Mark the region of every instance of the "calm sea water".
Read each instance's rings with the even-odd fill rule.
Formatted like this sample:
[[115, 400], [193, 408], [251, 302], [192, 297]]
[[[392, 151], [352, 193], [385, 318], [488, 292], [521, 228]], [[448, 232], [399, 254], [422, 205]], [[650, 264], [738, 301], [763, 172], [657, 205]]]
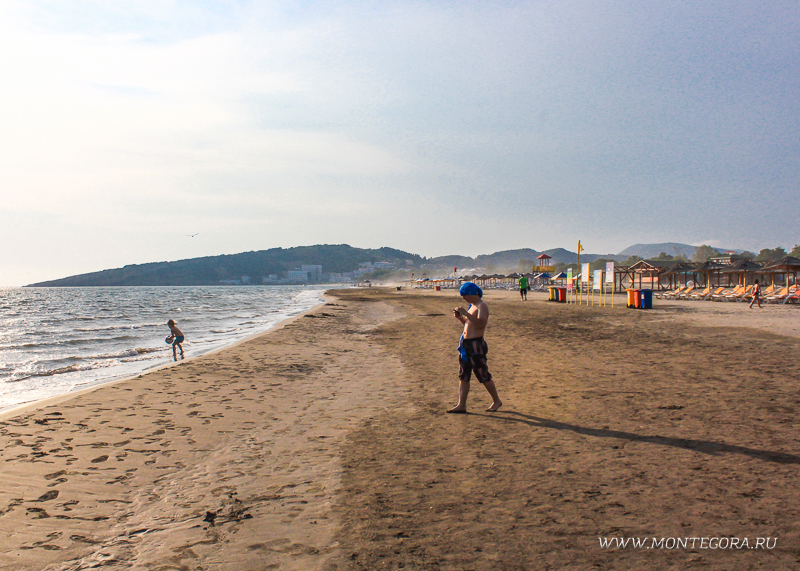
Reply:
[[93, 385], [131, 376], [173, 362], [171, 347], [164, 342], [169, 332], [166, 322], [173, 318], [186, 337], [183, 347], [187, 357], [197, 356], [231, 344], [247, 336], [268, 330], [280, 321], [303, 312], [319, 303], [325, 286], [277, 286], [226, 287], [208, 287], [17, 288], [0, 288], [0, 409], [67, 393]]

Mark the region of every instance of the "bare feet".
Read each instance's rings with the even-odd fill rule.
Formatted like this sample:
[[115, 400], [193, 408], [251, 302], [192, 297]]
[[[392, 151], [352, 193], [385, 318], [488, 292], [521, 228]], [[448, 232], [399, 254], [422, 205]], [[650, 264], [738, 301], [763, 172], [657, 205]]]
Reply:
[[461, 407], [457, 406], [453, 408], [446, 411], [446, 413], [451, 413], [464, 414], [467, 412], [465, 407]]
[[502, 401], [496, 401], [498, 402], [493, 402], [490, 407], [485, 410], [488, 412], [494, 412], [498, 410], [502, 405]]

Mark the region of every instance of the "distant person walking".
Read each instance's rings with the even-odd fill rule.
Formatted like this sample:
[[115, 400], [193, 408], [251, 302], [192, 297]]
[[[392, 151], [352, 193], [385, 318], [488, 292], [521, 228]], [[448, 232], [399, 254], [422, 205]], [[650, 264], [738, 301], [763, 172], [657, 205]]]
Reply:
[[177, 348], [179, 348], [181, 356], [184, 357], [184, 351], [182, 347], [182, 344], [185, 339], [183, 332], [178, 328], [174, 320], [170, 319], [167, 324], [171, 331], [171, 335], [166, 339], [167, 343], [172, 343], [173, 355], [174, 359], [177, 360]]
[[761, 289], [758, 280], [755, 280], [752, 293], [753, 297], [750, 304], [749, 303], [749, 308], [752, 308], [753, 303], [757, 303], [759, 308], [761, 308]]
[[470, 304], [466, 310], [460, 306], [453, 309], [453, 315], [465, 326], [459, 342], [459, 397], [457, 405], [446, 412], [451, 413], [466, 413], [467, 398], [470, 388], [470, 380], [472, 372], [489, 393], [492, 399], [492, 404], [485, 411], [492, 412], [497, 411], [502, 405], [487, 365], [487, 359], [488, 347], [484, 339], [484, 334], [489, 320], [489, 307], [482, 299], [482, 290], [475, 284], [471, 282], [465, 282], [461, 287], [459, 292], [463, 299]]
[[521, 300], [527, 300], [528, 282], [528, 278], [522, 274], [519, 279], [519, 284]]

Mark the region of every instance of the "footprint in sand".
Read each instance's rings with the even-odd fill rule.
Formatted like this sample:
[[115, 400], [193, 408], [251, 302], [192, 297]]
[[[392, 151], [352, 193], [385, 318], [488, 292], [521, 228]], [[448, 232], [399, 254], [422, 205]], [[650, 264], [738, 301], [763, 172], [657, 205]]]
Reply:
[[107, 455], [102, 455], [98, 457], [91, 460], [91, 463], [100, 463], [105, 462], [108, 460], [109, 456]]
[[36, 501], [40, 502], [44, 502], [52, 500], [58, 497], [60, 491], [56, 490], [51, 490], [40, 496]]

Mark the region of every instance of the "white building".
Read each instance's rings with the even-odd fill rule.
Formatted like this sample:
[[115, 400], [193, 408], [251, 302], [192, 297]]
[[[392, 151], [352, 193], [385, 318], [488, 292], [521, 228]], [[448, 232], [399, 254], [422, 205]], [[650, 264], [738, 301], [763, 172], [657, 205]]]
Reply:
[[322, 282], [322, 265], [301, 265], [301, 271], [308, 273], [308, 280], [311, 282]]
[[287, 280], [291, 282], [300, 282], [304, 283], [308, 282], [308, 273], [304, 271], [300, 270], [291, 270], [287, 272]]

